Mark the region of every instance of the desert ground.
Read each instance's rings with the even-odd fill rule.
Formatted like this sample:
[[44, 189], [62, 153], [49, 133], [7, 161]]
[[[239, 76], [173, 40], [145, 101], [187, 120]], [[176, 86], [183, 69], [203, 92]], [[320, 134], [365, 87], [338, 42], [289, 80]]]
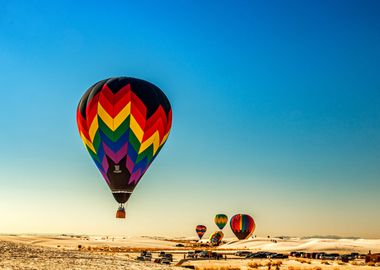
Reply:
[[[188, 251], [199, 249], [210, 249], [196, 243], [195, 238], [136, 237], [61, 235], [0, 235], [0, 269], [133, 269], [184, 269], [183, 267], [200, 270], [257, 269], [312, 270], [329, 269], [334, 270], [343, 269], [380, 269], [380, 264], [367, 264], [361, 259], [346, 263], [337, 260], [331, 261], [299, 258], [279, 259], [246, 259], [234, 255], [235, 251], [248, 250], [253, 252], [260, 251], [269, 251], [281, 253], [288, 253], [292, 251], [318, 252], [320, 251], [344, 254], [356, 252], [366, 255], [370, 249], [372, 253], [380, 253], [380, 240], [360, 239], [322, 239], [316, 238], [306, 239], [296, 238], [276, 239], [258, 238], [241, 241], [233, 239], [226, 239], [224, 243], [218, 247], [211, 250], [223, 254], [223, 259], [217, 260], [199, 260], [185, 258]], [[160, 251], [170, 252], [173, 256], [173, 263], [169, 265], [158, 264], [153, 262], [154, 258], [158, 257]], [[144, 249], [152, 252], [152, 261], [138, 261], [137, 258]]]

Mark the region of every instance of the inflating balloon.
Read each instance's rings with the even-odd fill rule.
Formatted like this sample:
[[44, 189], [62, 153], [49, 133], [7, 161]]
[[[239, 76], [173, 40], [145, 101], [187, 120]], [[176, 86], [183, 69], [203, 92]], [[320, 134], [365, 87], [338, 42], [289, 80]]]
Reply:
[[215, 223], [221, 231], [224, 228], [228, 221], [228, 217], [224, 214], [217, 214], [214, 219]]
[[124, 204], [128, 201], [134, 189], [167, 140], [170, 131], [172, 120], [172, 113], [171, 106], [166, 96], [158, 87], [144, 80], [126, 77], [119, 77], [101, 81], [90, 87], [80, 100], [77, 110], [77, 122], [80, 135], [85, 146], [108, 185], [115, 199], [120, 205], [116, 215], [119, 218], [125, 218]]
[[252, 217], [248, 215], [244, 214], [237, 214], [232, 217], [230, 221], [230, 226], [232, 230], [235, 235], [239, 240], [243, 240], [248, 238], [251, 236], [254, 231], [256, 226], [254, 221]]
[[224, 236], [223, 232], [222, 231], [218, 231], [214, 233], [210, 236], [210, 241], [211, 245], [215, 246], [220, 245], [221, 242]]

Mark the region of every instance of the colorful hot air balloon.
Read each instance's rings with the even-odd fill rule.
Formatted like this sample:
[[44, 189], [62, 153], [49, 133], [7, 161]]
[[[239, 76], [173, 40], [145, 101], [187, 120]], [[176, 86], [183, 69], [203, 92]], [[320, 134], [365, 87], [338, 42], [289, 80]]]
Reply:
[[115, 199], [120, 205], [117, 215], [118, 218], [125, 218], [124, 204], [128, 201], [134, 189], [167, 140], [170, 131], [172, 120], [172, 113], [171, 106], [166, 96], [158, 87], [144, 80], [126, 77], [121, 77], [103, 80], [90, 87], [80, 100], [77, 111], [77, 122], [80, 135], [90, 155], [110, 188]]
[[200, 240], [201, 239], [202, 239], [203, 236], [207, 230], [207, 227], [203, 225], [197, 225], [196, 228], [196, 232]]
[[244, 214], [237, 214], [232, 217], [230, 221], [230, 226], [232, 230], [235, 235], [239, 240], [243, 240], [248, 238], [251, 236], [254, 231], [256, 226], [254, 221], [252, 217], [248, 215]]
[[217, 214], [214, 219], [215, 223], [221, 231], [224, 228], [228, 221], [228, 217], [224, 214]]
[[221, 242], [224, 236], [223, 232], [222, 231], [218, 231], [214, 233], [210, 236], [210, 241], [212, 246], [216, 246], [220, 245]]

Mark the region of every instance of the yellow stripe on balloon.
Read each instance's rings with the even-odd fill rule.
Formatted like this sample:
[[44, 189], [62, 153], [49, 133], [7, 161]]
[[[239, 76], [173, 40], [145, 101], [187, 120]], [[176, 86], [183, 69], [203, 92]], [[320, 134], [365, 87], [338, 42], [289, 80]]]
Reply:
[[140, 143], [141, 143], [143, 138], [144, 132], [136, 120], [131, 113], [130, 122], [130, 127], [134, 134], [136, 136]]
[[89, 149], [90, 148], [92, 152], [96, 154], [96, 152], [91, 142], [88, 140], [87, 139], [81, 131], [80, 136], [82, 140], [86, 147], [87, 145]]
[[114, 131], [113, 123], [113, 119], [102, 106], [99, 102], [98, 105], [98, 109], [97, 113], [102, 120], [108, 127], [109, 128]]
[[165, 135], [164, 136], [160, 144], [161, 147], [166, 141], [168, 137], [170, 132], [169, 132]]
[[114, 128], [113, 131], [115, 131], [125, 120], [130, 114], [131, 110], [131, 102], [129, 102], [118, 114], [114, 119], [113, 126], [114, 124]]
[[114, 117], [116, 118], [112, 118], [102, 106], [99, 102], [98, 105], [98, 114], [99, 116], [108, 127], [109, 128], [113, 131], [115, 131], [124, 121], [130, 114], [131, 110], [131, 104], [130, 102]]
[[139, 154], [143, 152], [145, 150], [150, 146], [153, 144], [153, 155], [156, 153], [160, 145], [160, 140], [159, 133], [157, 130], [154, 134], [142, 143], [139, 150]]
[[98, 118], [96, 117], [94, 117], [94, 119], [91, 124], [89, 130], [89, 134], [91, 141], [92, 143], [93, 141], [95, 136], [98, 129]]

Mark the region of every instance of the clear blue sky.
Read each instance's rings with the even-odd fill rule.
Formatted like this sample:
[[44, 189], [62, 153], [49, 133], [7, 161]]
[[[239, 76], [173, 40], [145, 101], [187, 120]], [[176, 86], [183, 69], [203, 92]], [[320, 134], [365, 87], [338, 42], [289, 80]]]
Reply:
[[[210, 232], [217, 228], [212, 222], [214, 213], [251, 213], [257, 222], [257, 235], [300, 235], [333, 234], [345, 236], [380, 237], [380, 24], [380, 1], [300, 1], [81, 1], [4, 1], [0, 6], [0, 121], [1, 125], [0, 184], [0, 232], [64, 232], [113, 234], [194, 235], [194, 226], [202, 223], [209, 226]], [[104, 78], [122, 75], [136, 77], [151, 81], [165, 91], [173, 106], [173, 129], [166, 146], [139, 184], [127, 207], [127, 221], [114, 219], [116, 205], [108, 188], [84, 148], [78, 135], [75, 119], [76, 106], [82, 94], [90, 85]]]

